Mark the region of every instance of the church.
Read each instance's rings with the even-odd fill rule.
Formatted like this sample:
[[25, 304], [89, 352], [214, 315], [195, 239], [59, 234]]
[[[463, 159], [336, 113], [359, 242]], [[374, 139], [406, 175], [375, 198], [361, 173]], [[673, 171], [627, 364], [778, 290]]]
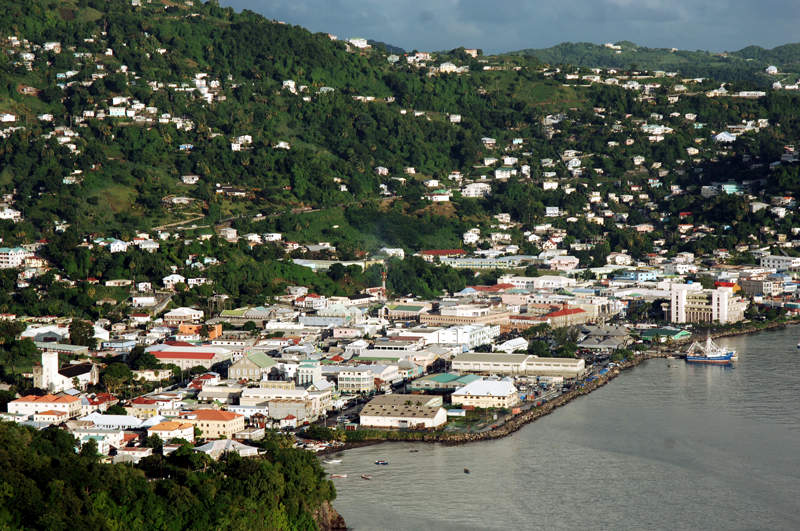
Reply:
[[85, 390], [88, 385], [99, 383], [99, 369], [94, 363], [88, 362], [72, 364], [59, 368], [58, 353], [53, 351], [43, 351], [41, 365], [34, 365], [33, 370], [33, 379], [34, 387], [53, 393], [61, 392], [71, 389]]

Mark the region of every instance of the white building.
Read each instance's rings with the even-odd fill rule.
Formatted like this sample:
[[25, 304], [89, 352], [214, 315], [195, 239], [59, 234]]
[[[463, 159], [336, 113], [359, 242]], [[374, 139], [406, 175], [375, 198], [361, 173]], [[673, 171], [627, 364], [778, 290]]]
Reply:
[[165, 289], [173, 290], [179, 284], [186, 284], [186, 278], [181, 275], [177, 274], [172, 274], [162, 278], [162, 283]]
[[715, 289], [703, 289], [701, 284], [671, 284], [670, 289], [669, 320], [673, 323], [679, 324], [697, 322], [726, 324], [740, 321], [744, 318], [744, 312], [748, 305], [746, 301], [734, 296], [731, 288], [725, 287], [719, 287]]
[[774, 269], [779, 272], [793, 270], [800, 268], [800, 257], [796, 257], [773, 255], [769, 255], [761, 257], [760, 262], [761, 267], [770, 269]]
[[34, 254], [20, 247], [10, 248], [2, 247], [0, 250], [0, 269], [7, 269], [21, 267], [27, 257], [33, 256]]
[[389, 394], [390, 395], [378, 395], [365, 405], [360, 414], [360, 424], [365, 427], [413, 429], [433, 429], [444, 425], [447, 421], [447, 412], [442, 406], [442, 398], [438, 396]]
[[451, 396], [452, 405], [471, 406], [484, 409], [493, 408], [510, 408], [517, 405], [520, 401], [517, 390], [514, 386], [512, 380], [508, 378], [501, 379], [483, 378], [474, 381], [456, 390]]

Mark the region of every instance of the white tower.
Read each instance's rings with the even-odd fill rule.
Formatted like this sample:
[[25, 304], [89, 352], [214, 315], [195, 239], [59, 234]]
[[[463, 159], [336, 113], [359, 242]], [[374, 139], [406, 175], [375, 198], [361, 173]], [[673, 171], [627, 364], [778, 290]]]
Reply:
[[46, 351], [42, 353], [42, 377], [41, 388], [48, 391], [53, 391], [57, 384], [59, 377], [58, 371], [59, 367], [58, 353], [53, 351]]

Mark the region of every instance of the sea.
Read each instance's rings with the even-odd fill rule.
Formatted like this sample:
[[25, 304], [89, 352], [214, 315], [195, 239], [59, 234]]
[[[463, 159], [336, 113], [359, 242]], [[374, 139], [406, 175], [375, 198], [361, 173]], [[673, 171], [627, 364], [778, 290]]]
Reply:
[[[719, 344], [737, 349], [740, 359], [730, 367], [689, 364], [681, 360], [650, 359], [589, 395], [577, 399], [506, 438], [458, 446], [418, 443], [386, 443], [341, 452], [341, 464], [324, 465], [330, 473], [348, 474], [348, 478], [334, 479], [337, 495], [334, 505], [352, 530], [681, 529], [800, 530], [800, 366], [800, 326], [778, 330], [716, 340]], [[379, 458], [390, 462], [386, 467], [373, 464]], [[372, 474], [372, 480], [361, 479], [360, 474]]]

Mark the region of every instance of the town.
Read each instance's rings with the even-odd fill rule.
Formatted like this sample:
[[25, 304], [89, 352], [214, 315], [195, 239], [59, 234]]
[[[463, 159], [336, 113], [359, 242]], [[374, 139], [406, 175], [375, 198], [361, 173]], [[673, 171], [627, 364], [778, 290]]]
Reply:
[[[43, 318], [3, 315], [4, 323], [24, 326], [10, 341], [30, 341], [41, 354], [28, 373], [19, 373], [18, 386], [31, 390], [9, 402], [2, 419], [41, 428], [54, 425], [67, 429], [81, 445], [91, 441], [112, 461], [137, 461], [157, 448], [169, 451], [187, 443], [215, 457], [232, 450], [244, 456], [259, 454], [248, 442], [264, 437], [266, 430], [297, 431], [319, 422], [341, 430], [340, 440], [361, 429], [479, 431], [496, 426], [497, 413], [515, 415], [543, 403], [573, 386], [579, 386], [652, 345], [678, 345], [692, 335], [693, 327], [723, 327], [761, 318], [768, 308], [776, 316], [796, 313], [796, 285], [790, 273], [800, 267], [800, 258], [763, 254], [759, 266], [701, 266], [690, 252], [651, 265], [616, 252], [604, 267], [566, 272], [557, 264], [552, 273], [534, 276], [504, 274], [492, 285], [474, 285], [432, 300], [410, 297], [388, 298], [384, 284], [350, 297], [323, 296], [294, 285], [266, 306], [226, 308], [225, 298], [213, 295], [209, 303], [216, 312], [190, 307], [167, 309], [171, 298], [187, 285], [187, 279], [176, 273], [159, 280], [155, 291], [147, 281], [131, 287], [127, 318], [116, 323], [104, 318], [91, 322], [54, 317]], [[420, 251], [424, 260], [478, 260], [453, 249]], [[517, 268], [542, 267], [548, 255], [526, 258]], [[313, 443], [309, 447], [320, 450], [327, 446]]]
[[[52, 477], [71, 476], [63, 499], [83, 515], [140, 507], [163, 520], [152, 528], [344, 528], [332, 508], [335, 475], [321, 466], [335, 452], [389, 440], [456, 444], [503, 437], [563, 405], [590, 393], [649, 359], [689, 357], [687, 346], [725, 336], [783, 327], [800, 315], [800, 75], [786, 50], [710, 53], [618, 43], [564, 45], [584, 57], [633, 57], [627, 67], [541, 59], [548, 50], [488, 54], [478, 48], [412, 52], [361, 37], [340, 38], [209, 2], [152, 0], [10, 0], [0, 26], [0, 429], [9, 446], [0, 498], [21, 500], [13, 518], [0, 512], [0, 527], [65, 528]], [[139, 517], [113, 517], [103, 522], [117, 528]], [[79, 528], [105, 527], [89, 518], [69, 523]], [[29, 478], [42, 492], [29, 495]], [[195, 527], [199, 513], [212, 515]]]
[[[292, 165], [309, 154], [296, 147], [311, 141], [298, 132], [281, 136], [268, 129], [208, 125], [205, 108], [221, 108], [265, 87], [208, 69], [158, 77], [148, 62], [170, 61], [175, 51], [147, 34], [146, 61], [103, 30], [69, 44], [8, 35], [1, 42], [12, 71], [24, 76], [54, 69], [54, 86], [16, 85], [17, 99], [70, 104], [66, 115], [3, 112], [3, 138], [25, 137], [57, 147], [58, 169], [33, 189], [29, 182], [5, 190], [0, 218], [6, 247], [0, 249], [3, 288], [4, 384], [9, 397], [3, 419], [37, 427], [60, 426], [113, 461], [134, 461], [187, 444], [216, 457], [228, 451], [257, 456], [255, 442], [272, 430], [300, 433], [299, 443], [321, 451], [327, 446], [303, 442], [310, 425], [336, 428], [336, 441], [357, 440], [373, 429], [465, 433], [483, 432], [599, 377], [654, 346], [677, 348], [700, 330], [729, 330], [792, 318], [800, 307], [796, 278], [800, 228], [794, 226], [796, 200], [784, 186], [799, 167], [794, 142], [764, 148], [764, 139], [777, 134], [775, 99], [796, 89], [788, 74], [769, 64], [760, 75], [775, 80], [768, 90], [732, 89], [730, 83], [659, 70], [561, 67], [529, 62], [518, 56], [492, 57], [474, 48], [445, 53], [389, 53], [361, 38], [324, 38], [347, 57], [367, 58], [392, 75], [420, 76], [432, 83], [468, 82], [476, 97], [492, 97], [487, 83], [515, 77], [541, 83], [558, 100], [559, 91], [593, 99], [588, 106], [555, 105], [541, 116], [515, 116], [510, 127], [475, 123], [471, 113], [418, 108], [398, 84], [396, 94], [367, 94], [348, 88], [285, 78], [269, 87], [289, 114], [322, 108], [334, 99], [354, 112], [385, 112], [408, 126], [480, 135], [462, 146], [461, 165], [428, 161], [412, 166], [393, 157], [371, 159], [370, 185], [334, 175], [311, 186], [298, 177], [277, 177], [280, 190], [304, 201], [275, 203], [275, 190], [219, 178], [206, 158], [210, 152], [245, 166], [255, 153]], [[129, 215], [89, 219], [79, 215], [42, 222], [49, 183], [65, 193], [96, 189], [101, 174], [115, 163], [113, 135], [125, 143], [148, 142], [176, 165], [152, 193], [141, 185], [146, 211], [160, 213], [162, 224]], [[164, 7], [191, 17], [213, 17], [213, 7], [193, 7]], [[132, 2], [133, 13], [159, 14], [158, 4]], [[322, 187], [329, 195], [315, 203], [299, 192]], [[85, 203], [89, 207], [114, 198], [104, 192]], [[5, 162], [16, 168], [19, 160], [9, 151]], [[289, 31], [273, 20], [274, 31]]]

